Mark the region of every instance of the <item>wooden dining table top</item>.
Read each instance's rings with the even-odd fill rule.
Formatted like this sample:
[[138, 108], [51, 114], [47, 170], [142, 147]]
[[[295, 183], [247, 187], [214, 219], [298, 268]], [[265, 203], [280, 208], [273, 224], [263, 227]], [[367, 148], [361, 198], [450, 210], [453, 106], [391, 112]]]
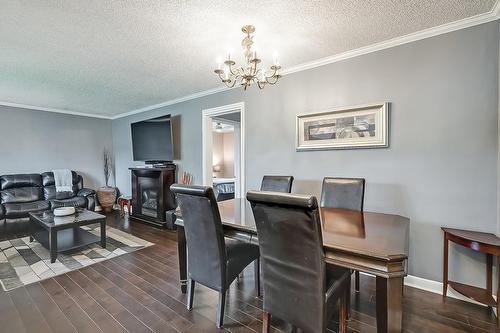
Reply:
[[[328, 208], [319, 208], [322, 228], [323, 243], [325, 250], [349, 253], [372, 258], [389, 262], [394, 261], [400, 261], [408, 258], [409, 246], [409, 219], [398, 215], [370, 212], [362, 212], [344, 209]], [[221, 219], [224, 227], [256, 235], [257, 233], [253, 213], [249, 202], [244, 198], [238, 198], [218, 203]], [[183, 226], [182, 215], [178, 211], [176, 224]]]

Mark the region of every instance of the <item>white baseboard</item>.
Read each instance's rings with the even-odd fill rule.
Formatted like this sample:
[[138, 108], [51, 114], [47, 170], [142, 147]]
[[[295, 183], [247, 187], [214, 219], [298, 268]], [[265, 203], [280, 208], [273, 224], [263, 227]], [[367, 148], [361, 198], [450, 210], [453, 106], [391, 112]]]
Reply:
[[[442, 295], [443, 283], [438, 281], [431, 280], [411, 275], [409, 275], [404, 278], [404, 285], [423, 290]], [[472, 299], [468, 298], [457, 292], [450, 287], [448, 287], [447, 294], [446, 296], [486, 307], [486, 305], [480, 303]], [[493, 307], [495, 315], [497, 315], [497, 310]], [[361, 272], [361, 274], [372, 276], [372, 275]], [[495, 300], [497, 295], [492, 295]]]
[[[408, 286], [424, 290], [438, 294], [442, 295], [443, 283], [436, 281], [422, 278], [410, 275], [404, 278], [404, 284]], [[487, 306], [474, 300], [466, 297], [454, 290], [450, 287], [448, 287], [446, 296], [475, 304], [486, 307]], [[497, 309], [493, 307], [494, 314], [497, 316]], [[496, 300], [496, 294], [491, 296]]]

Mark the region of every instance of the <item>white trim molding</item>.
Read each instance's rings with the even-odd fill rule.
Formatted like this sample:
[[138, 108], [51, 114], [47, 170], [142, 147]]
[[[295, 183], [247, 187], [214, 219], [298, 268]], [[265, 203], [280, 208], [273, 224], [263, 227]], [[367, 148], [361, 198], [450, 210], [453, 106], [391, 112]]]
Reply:
[[21, 104], [8, 102], [0, 101], [0, 106], [5, 106], [17, 108], [21, 108], [31, 110], [33, 110], [49, 112], [65, 114], [79, 116], [96, 118], [105, 119], [112, 119], [112, 117], [103, 115], [86, 113], [68, 110], [48, 107], [42, 107], [38, 106]]
[[[433, 27], [366, 46], [304, 63], [284, 69], [281, 74], [286, 75], [322, 66], [352, 58], [386, 49], [416, 41], [486, 23], [500, 19], [500, 0], [497, 0], [492, 9], [488, 12]], [[0, 105], [10, 106], [45, 111], [70, 114], [75, 115], [105, 119], [117, 119], [136, 114], [194, 99], [237, 88], [238, 87], [228, 88], [223, 86], [216, 88], [206, 90], [152, 105], [111, 116], [86, 113], [47, 107], [43, 107], [3, 102], [0, 101]]]
[[500, 0], [497, 0], [495, 7], [489, 12], [488, 12], [445, 24], [397, 37], [384, 41], [356, 49], [330, 56], [308, 62], [285, 69], [281, 75], [285, 75], [310, 69], [352, 58], [371, 53], [424, 39], [455, 31], [482, 24], [496, 20], [500, 18]]
[[245, 197], [245, 186], [246, 182], [245, 163], [245, 102], [240, 102], [202, 110], [202, 180], [204, 185], [212, 186], [212, 149], [208, 149], [207, 140], [211, 140], [212, 126], [212, 118], [218, 116], [230, 113], [240, 112], [239, 137], [239, 141], [240, 145], [239, 150], [239, 165], [238, 180], [239, 182], [237, 197]]

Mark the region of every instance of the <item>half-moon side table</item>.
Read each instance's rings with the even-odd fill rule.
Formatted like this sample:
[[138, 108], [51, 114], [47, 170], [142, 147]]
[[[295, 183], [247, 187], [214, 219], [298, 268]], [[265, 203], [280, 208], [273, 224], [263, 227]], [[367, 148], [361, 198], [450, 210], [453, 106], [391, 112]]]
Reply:
[[[490, 307], [498, 307], [498, 304], [492, 296], [492, 276], [493, 256], [497, 256], [497, 263], [500, 268], [500, 238], [491, 233], [487, 233], [442, 227], [444, 235], [443, 292], [443, 297], [446, 297], [448, 285], [455, 290], [465, 296]], [[460, 245], [478, 252], [486, 253], [486, 289], [448, 280], [448, 253], [449, 241], [453, 242]], [[500, 287], [497, 289], [497, 300], [500, 300]], [[500, 270], [497, 277], [498, 286], [500, 286]], [[500, 324], [500, 317], [497, 316], [497, 323]]]

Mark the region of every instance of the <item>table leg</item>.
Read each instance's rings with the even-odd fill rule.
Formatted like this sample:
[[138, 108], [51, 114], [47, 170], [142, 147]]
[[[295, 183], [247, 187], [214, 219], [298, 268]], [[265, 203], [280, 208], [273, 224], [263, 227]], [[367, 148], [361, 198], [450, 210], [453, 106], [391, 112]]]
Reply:
[[489, 295], [492, 295], [492, 272], [493, 262], [493, 258], [492, 254], [486, 254], [486, 291], [487, 289]]
[[499, 326], [500, 324], [500, 315], [498, 312], [498, 304], [500, 301], [500, 256], [498, 256], [497, 259], [497, 322]]
[[104, 220], [102, 221], [101, 222], [101, 233], [100, 231], [101, 237], [101, 242], [100, 240], [101, 246], [102, 248], [106, 248], [106, 221]]
[[402, 297], [401, 288], [403, 280], [402, 277], [387, 278], [376, 276], [376, 302], [377, 324], [377, 332], [392, 333], [401, 332], [402, 324]]
[[29, 241], [30, 243], [33, 242], [34, 238], [33, 236], [34, 232], [34, 228], [32, 224], [33, 223], [30, 217], [29, 226], [28, 224], [29, 234]]
[[444, 238], [443, 259], [443, 297], [446, 297], [447, 293], [448, 283], [448, 247], [449, 249], [447, 233], [445, 231], [444, 233]]
[[49, 232], [49, 245], [50, 257], [51, 263], [54, 263], [56, 261], [57, 257], [57, 231], [52, 229]]
[[120, 216], [123, 217], [124, 215], [124, 200], [122, 199], [119, 200], [120, 212]]
[[180, 284], [182, 293], [186, 293], [187, 287], [187, 253], [186, 244], [185, 231], [183, 226], [177, 226], [178, 246], [179, 273]]

